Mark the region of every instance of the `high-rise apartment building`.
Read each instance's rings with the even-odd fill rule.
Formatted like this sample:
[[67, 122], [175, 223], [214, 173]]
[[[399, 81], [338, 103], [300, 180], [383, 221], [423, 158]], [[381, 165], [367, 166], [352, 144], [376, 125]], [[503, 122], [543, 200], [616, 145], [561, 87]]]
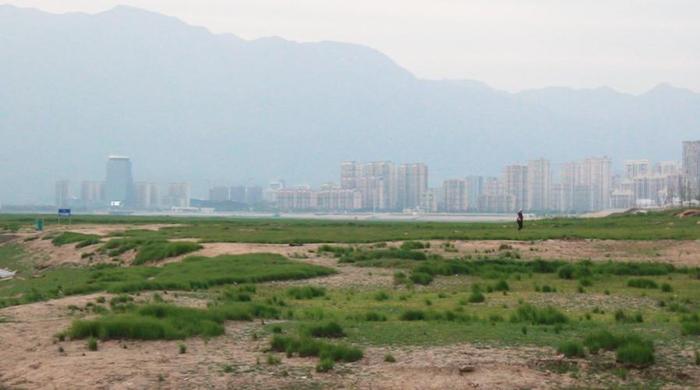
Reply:
[[249, 205], [254, 205], [260, 203], [263, 199], [263, 191], [262, 187], [258, 186], [246, 186], [245, 191], [245, 203]]
[[590, 158], [580, 161], [566, 163], [562, 165], [560, 172], [559, 206], [559, 212], [582, 212], [602, 210], [611, 207], [610, 198], [612, 191], [612, 161], [606, 157], [600, 158]]
[[191, 188], [189, 183], [182, 182], [178, 183], [172, 183], [168, 184], [167, 188], [167, 192], [163, 199], [163, 203], [166, 207], [179, 208], [185, 208], [190, 206], [191, 192]]
[[541, 211], [549, 209], [551, 204], [550, 198], [551, 192], [551, 178], [550, 163], [547, 159], [529, 160], [527, 168], [527, 203], [525, 208], [530, 211]]
[[217, 186], [209, 189], [209, 200], [213, 202], [224, 202], [230, 200], [229, 193], [229, 188], [225, 186]]
[[246, 201], [246, 191], [245, 186], [231, 186], [229, 192], [229, 199], [234, 202], [243, 203], [247, 202]]
[[512, 196], [515, 202], [515, 206], [514, 209], [506, 211], [515, 211], [515, 209], [523, 209], [527, 208], [528, 202], [528, 166], [520, 165], [509, 165], [504, 168], [502, 181], [504, 194]]
[[315, 202], [318, 209], [328, 211], [335, 211], [358, 210], [362, 208], [362, 195], [358, 190], [327, 187], [322, 189], [315, 194], [316, 200]]
[[452, 179], [444, 181], [442, 191], [444, 199], [441, 203], [444, 211], [451, 212], [465, 212], [468, 210], [470, 201], [469, 197], [467, 179]]
[[130, 159], [124, 156], [109, 156], [106, 167], [105, 198], [109, 205], [119, 207], [128, 206], [133, 203], [134, 197], [132, 171], [132, 167]]
[[624, 162], [625, 178], [630, 179], [642, 176], [646, 176], [651, 174], [651, 164], [649, 160], [645, 159], [641, 159], [639, 160], [627, 160]]
[[88, 207], [92, 207], [99, 206], [104, 200], [105, 196], [104, 189], [105, 189], [104, 182], [100, 181], [83, 181], [81, 184], [81, 200], [84, 206]]
[[683, 190], [683, 200], [700, 200], [700, 140], [696, 141], [683, 141], [683, 160], [682, 165], [686, 183]]
[[150, 182], [137, 182], [134, 184], [135, 192], [135, 207], [139, 209], [145, 210], [158, 208], [160, 205], [160, 193], [158, 185], [154, 183]]
[[277, 206], [280, 210], [285, 211], [310, 210], [317, 208], [317, 198], [315, 192], [308, 187], [301, 187], [280, 189], [277, 193]]
[[398, 205], [400, 209], [419, 209], [424, 195], [428, 191], [428, 169], [426, 164], [422, 163], [401, 164], [397, 169], [396, 182]]
[[469, 210], [475, 211], [479, 208], [478, 201], [479, 197], [483, 194], [484, 184], [484, 178], [481, 176], [467, 176], [466, 178], [468, 206]]
[[485, 177], [482, 184], [484, 184], [482, 193], [479, 197], [478, 204], [479, 211], [490, 213], [500, 213], [511, 212], [516, 209], [515, 197], [513, 195], [504, 193], [504, 186], [501, 179], [494, 177]]
[[590, 193], [589, 198], [590, 202], [588, 210], [603, 210], [610, 207], [610, 195], [612, 191], [612, 162], [610, 158], [605, 157], [599, 158], [588, 158], [583, 161], [583, 169], [582, 174], [583, 184], [589, 188]]
[[55, 206], [61, 208], [68, 207], [70, 200], [70, 182], [67, 180], [60, 180], [55, 183]]
[[346, 161], [341, 164], [341, 189], [357, 189], [361, 194], [363, 207], [367, 209], [378, 210], [384, 210], [395, 209], [397, 205], [397, 197], [396, 170], [393, 163], [386, 161], [364, 163], [360, 163], [352, 161]]

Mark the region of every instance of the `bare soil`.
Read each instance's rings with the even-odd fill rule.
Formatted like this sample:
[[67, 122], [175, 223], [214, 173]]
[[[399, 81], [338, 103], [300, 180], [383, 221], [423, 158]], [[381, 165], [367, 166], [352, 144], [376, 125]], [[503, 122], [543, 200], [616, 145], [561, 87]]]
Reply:
[[[553, 351], [532, 348], [512, 349], [506, 353], [501, 349], [483, 348], [467, 345], [444, 347], [421, 347], [397, 349], [366, 348], [364, 360], [350, 364], [339, 364], [332, 373], [315, 373], [316, 358], [287, 358], [279, 354], [283, 364], [276, 366], [266, 365], [266, 350], [269, 344], [265, 337], [254, 338], [252, 334], [261, 332], [261, 322], [228, 322], [225, 335], [207, 341], [200, 339], [186, 339], [187, 353], [179, 354], [179, 341], [152, 341], [148, 342], [118, 341], [100, 342], [98, 351], [88, 351], [85, 340], [59, 342], [54, 335], [67, 327], [76, 316], [69, 309], [70, 305], [82, 307], [104, 293], [1, 309], [0, 315], [7, 320], [0, 324], [0, 385], [15, 388], [37, 389], [42, 388], [128, 389], [165, 388], [285, 388], [311, 387], [388, 389], [393, 388], [429, 389], [448, 388], [496, 388], [509, 389], [554, 387], [567, 380], [527, 366], [529, 362], [541, 356], [553, 357]], [[396, 357], [398, 363], [387, 363], [382, 360], [389, 351]], [[199, 305], [196, 300], [177, 299], [179, 304]], [[470, 366], [469, 372], [460, 372]]]

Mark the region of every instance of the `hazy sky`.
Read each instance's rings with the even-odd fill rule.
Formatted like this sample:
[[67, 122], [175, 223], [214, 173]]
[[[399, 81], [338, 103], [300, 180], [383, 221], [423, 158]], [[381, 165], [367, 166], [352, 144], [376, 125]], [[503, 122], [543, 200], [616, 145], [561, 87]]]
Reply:
[[510, 90], [556, 85], [579, 87], [610, 86], [623, 91], [639, 93], [663, 81], [700, 92], [700, 0], [362, 0], [187, 0], [0, 0], [4, 3], [37, 8], [53, 12], [81, 11], [91, 13], [102, 11], [119, 4], [126, 4], [175, 16], [192, 24], [204, 26], [215, 32], [230, 32], [247, 39], [274, 35], [297, 41], [337, 40], [368, 45], [385, 53], [418, 76], [424, 78], [465, 78], [483, 81], [495, 87]]

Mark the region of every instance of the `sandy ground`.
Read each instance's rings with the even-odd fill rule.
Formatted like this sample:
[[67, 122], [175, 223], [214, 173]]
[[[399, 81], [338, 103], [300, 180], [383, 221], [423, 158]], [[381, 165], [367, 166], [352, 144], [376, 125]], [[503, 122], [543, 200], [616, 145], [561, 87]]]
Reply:
[[[564, 361], [550, 349], [528, 348], [489, 348], [466, 344], [438, 347], [385, 348], [365, 347], [365, 358], [358, 362], [338, 365], [331, 373], [315, 373], [317, 359], [279, 356], [283, 364], [272, 366], [266, 364], [267, 338], [254, 339], [253, 334], [261, 333], [261, 322], [227, 322], [225, 335], [208, 341], [197, 339], [186, 340], [187, 354], [178, 354], [178, 341], [128, 342], [112, 341], [101, 343], [98, 351], [88, 351], [84, 340], [58, 342], [54, 335], [67, 328], [72, 320], [84, 314], [68, 310], [71, 305], [82, 307], [104, 294], [93, 294], [0, 309], [0, 388], [37, 389], [129, 389], [176, 388], [180, 389], [219, 388], [241, 389], [252, 388], [465, 389], [524, 389], [559, 388], [581, 384], [568, 374], [553, 369]], [[431, 248], [448, 256], [498, 252], [502, 244], [509, 245], [524, 258], [551, 258], [607, 260], [666, 261], [676, 264], [700, 265], [700, 241], [572, 241], [550, 240], [537, 242], [487, 241], [453, 242], [458, 250], [457, 254], [440, 249], [443, 241], [431, 241]], [[226, 243], [208, 243], [195, 255], [214, 256], [223, 254], [276, 253], [301, 261], [333, 267], [339, 271], [336, 275], [304, 281], [284, 282], [288, 284], [312, 284], [334, 287], [391, 286], [393, 270], [357, 267], [338, 263], [335, 258], [316, 255], [317, 244], [294, 247], [282, 245]], [[47, 239], [22, 242], [36, 256], [46, 254], [45, 266], [85, 261], [79, 253], [90, 248], [76, 250], [72, 244], [56, 248]], [[678, 368], [658, 367], [651, 375], [675, 375], [685, 378], [685, 383], [700, 383], [700, 369], [685, 367]], [[183, 305], [202, 306], [204, 301], [170, 294], [165, 297]], [[605, 306], [611, 303], [609, 296], [595, 296], [580, 304]], [[397, 363], [383, 362], [386, 352], [396, 356]], [[584, 365], [589, 363], [565, 361], [566, 364]], [[602, 387], [594, 382], [583, 387]], [[626, 302], [611, 302], [622, 306]]]
[[[475, 257], [486, 255], [502, 251], [517, 251], [523, 259], [537, 259], [580, 260], [589, 259], [595, 261], [605, 261], [609, 260], [622, 261], [665, 262], [676, 265], [695, 266], [700, 266], [700, 240], [668, 240], [646, 241], [601, 240], [552, 240], [532, 241], [479, 240], [475, 241], [450, 241], [458, 251], [457, 253], [447, 252], [439, 248], [445, 241], [431, 241], [431, 246], [446, 257], [452, 257], [468, 255]], [[508, 249], [498, 250], [503, 245], [508, 245]]]
[[[338, 365], [332, 373], [321, 374], [314, 371], [317, 358], [287, 358], [280, 354], [282, 365], [267, 366], [265, 350], [269, 344], [266, 338], [254, 339], [253, 333], [261, 331], [261, 322], [231, 322], [227, 324], [225, 335], [211, 340], [191, 339], [184, 342], [187, 346], [186, 354], [178, 354], [178, 341], [131, 342], [111, 341], [100, 343], [99, 351], [88, 351], [84, 340], [58, 342], [54, 335], [67, 327], [75, 316], [67, 307], [74, 305], [82, 307], [104, 293], [1, 309], [0, 314], [5, 320], [0, 326], [0, 385], [12, 388], [45, 388], [62, 389], [69, 388], [102, 389], [191, 388], [291, 388], [308, 387], [389, 389], [394, 388], [427, 389], [460, 388], [498, 388], [502, 389], [551, 388], [568, 380], [528, 365], [544, 356], [550, 359], [555, 357], [553, 351], [529, 348], [514, 349], [504, 354], [503, 350], [463, 345], [446, 347], [380, 348], [366, 348], [364, 359], [355, 363]], [[388, 351], [396, 357], [397, 363], [387, 363], [382, 360]]]
[[[71, 321], [85, 314], [69, 310], [70, 305], [81, 307], [105, 294], [93, 294], [88, 296], [72, 297], [0, 310], [0, 388], [21, 389], [177, 389], [337, 388], [374, 389], [541, 389], [570, 387], [603, 388], [611, 383], [609, 378], [596, 378], [595, 374], [588, 376], [593, 383], [582, 382], [557, 368], [567, 364], [585, 372], [591, 363], [586, 360], [567, 360], [550, 349], [529, 347], [501, 348], [464, 344], [434, 347], [365, 347], [365, 358], [357, 362], [338, 364], [331, 373], [315, 373], [316, 358], [286, 357], [282, 354], [275, 354], [282, 360], [280, 365], [267, 365], [268, 337], [253, 337], [261, 332], [262, 322], [227, 322], [225, 335], [207, 341], [197, 338], [181, 341], [153, 341], [149, 342], [117, 341], [100, 342], [98, 351], [89, 351], [84, 340], [59, 342], [54, 335], [69, 326]], [[685, 383], [700, 383], [700, 367], [655, 367], [644, 371], [647, 379], [661, 376], [683, 378]], [[200, 306], [205, 303], [197, 298], [164, 296], [181, 305]], [[384, 357], [388, 352], [396, 358], [395, 363], [384, 362]], [[181, 355], [178, 350], [181, 342], [187, 346], [187, 352]], [[151, 294], [142, 294], [142, 300]]]

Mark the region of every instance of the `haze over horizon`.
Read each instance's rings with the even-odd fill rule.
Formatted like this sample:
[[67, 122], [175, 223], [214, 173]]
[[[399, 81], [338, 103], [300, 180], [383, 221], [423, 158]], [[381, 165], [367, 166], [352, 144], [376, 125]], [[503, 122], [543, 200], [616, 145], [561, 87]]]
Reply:
[[[241, 184], [254, 176], [261, 185], [269, 178], [283, 177], [291, 184], [337, 182], [340, 160], [393, 160], [398, 163], [422, 161], [429, 165], [431, 182], [472, 174], [497, 175], [504, 165], [544, 157], [557, 163], [606, 154], [619, 163], [623, 159], [679, 160], [681, 140], [697, 138], [700, 113], [700, 94], [691, 91], [700, 72], [687, 73], [674, 68], [642, 77], [627, 69], [620, 74], [637, 83], [631, 94], [622, 92], [625, 82], [598, 88], [596, 65], [578, 64], [591, 72], [555, 71], [569, 86], [587, 89], [547, 88], [547, 65], [536, 59], [558, 59], [556, 52], [547, 57], [546, 50], [531, 58], [536, 73], [507, 57], [499, 59], [503, 74], [537, 86], [514, 93], [502, 91], [508, 78], [482, 72], [482, 61], [494, 61], [490, 54], [476, 50], [472, 56], [475, 68], [464, 67], [463, 51], [443, 52], [442, 58], [419, 42], [408, 51], [433, 54], [438, 67], [430, 71], [396, 51], [375, 42], [366, 47], [360, 36], [341, 39], [344, 28], [327, 25], [305, 34], [288, 30], [279, 38], [254, 38], [268, 34], [263, 29], [253, 30], [254, 12], [247, 23], [227, 21], [226, 4], [245, 2], [215, 2], [223, 19], [219, 24], [193, 21], [202, 10], [194, 5], [189, 15], [185, 3], [152, 1], [125, 1], [131, 5], [146, 4], [176, 18], [131, 7], [112, 8], [116, 1], [65, 2], [19, 1], [0, 3], [0, 56], [11, 60], [0, 63], [0, 135], [4, 138], [0, 150], [0, 202], [7, 203], [50, 202], [54, 180], [95, 180], [104, 178], [104, 162], [109, 153], [132, 156], [137, 180], [193, 182], [196, 196], [202, 196], [211, 183]], [[684, 37], [674, 55], [694, 54], [696, 31], [681, 23], [673, 29]], [[277, 16], [264, 1], [260, 6], [273, 20], [262, 25], [284, 27], [289, 7], [281, 7]], [[650, 40], [649, 47], [659, 60], [671, 48]], [[199, 25], [220, 33], [225, 25], [239, 27], [243, 34], [213, 35]], [[2, 4], [38, 7], [52, 12], [85, 11], [90, 13], [55, 14]], [[692, 55], [685, 61], [672, 56], [684, 67], [698, 64]], [[431, 80], [431, 72], [446, 77], [462, 80]], [[623, 51], [618, 54], [634, 63], [637, 58]], [[368, 36], [383, 36], [358, 27]], [[502, 41], [495, 37], [491, 45], [498, 48]]]
[[479, 80], [495, 88], [512, 92], [554, 86], [585, 88], [609, 87], [622, 92], [640, 94], [663, 82], [700, 92], [700, 27], [696, 22], [700, 17], [700, 3], [687, 0], [659, 1], [655, 0], [639, 1], [617, 0], [597, 3], [513, 0], [460, 2], [450, 0], [428, 1], [409, 1], [389, 0], [378, 3], [361, 0], [355, 2], [304, 0], [291, 4], [270, 0], [246, 0], [197, 2], [156, 0], [13, 0], [0, 3], [33, 8], [55, 13], [82, 12], [93, 14], [106, 11], [120, 5], [127, 5], [175, 17], [195, 26], [202, 26], [215, 33], [231, 33], [247, 40], [275, 36], [299, 42], [339, 41], [369, 46], [386, 54], [419, 78], [430, 79], [462, 79]]

